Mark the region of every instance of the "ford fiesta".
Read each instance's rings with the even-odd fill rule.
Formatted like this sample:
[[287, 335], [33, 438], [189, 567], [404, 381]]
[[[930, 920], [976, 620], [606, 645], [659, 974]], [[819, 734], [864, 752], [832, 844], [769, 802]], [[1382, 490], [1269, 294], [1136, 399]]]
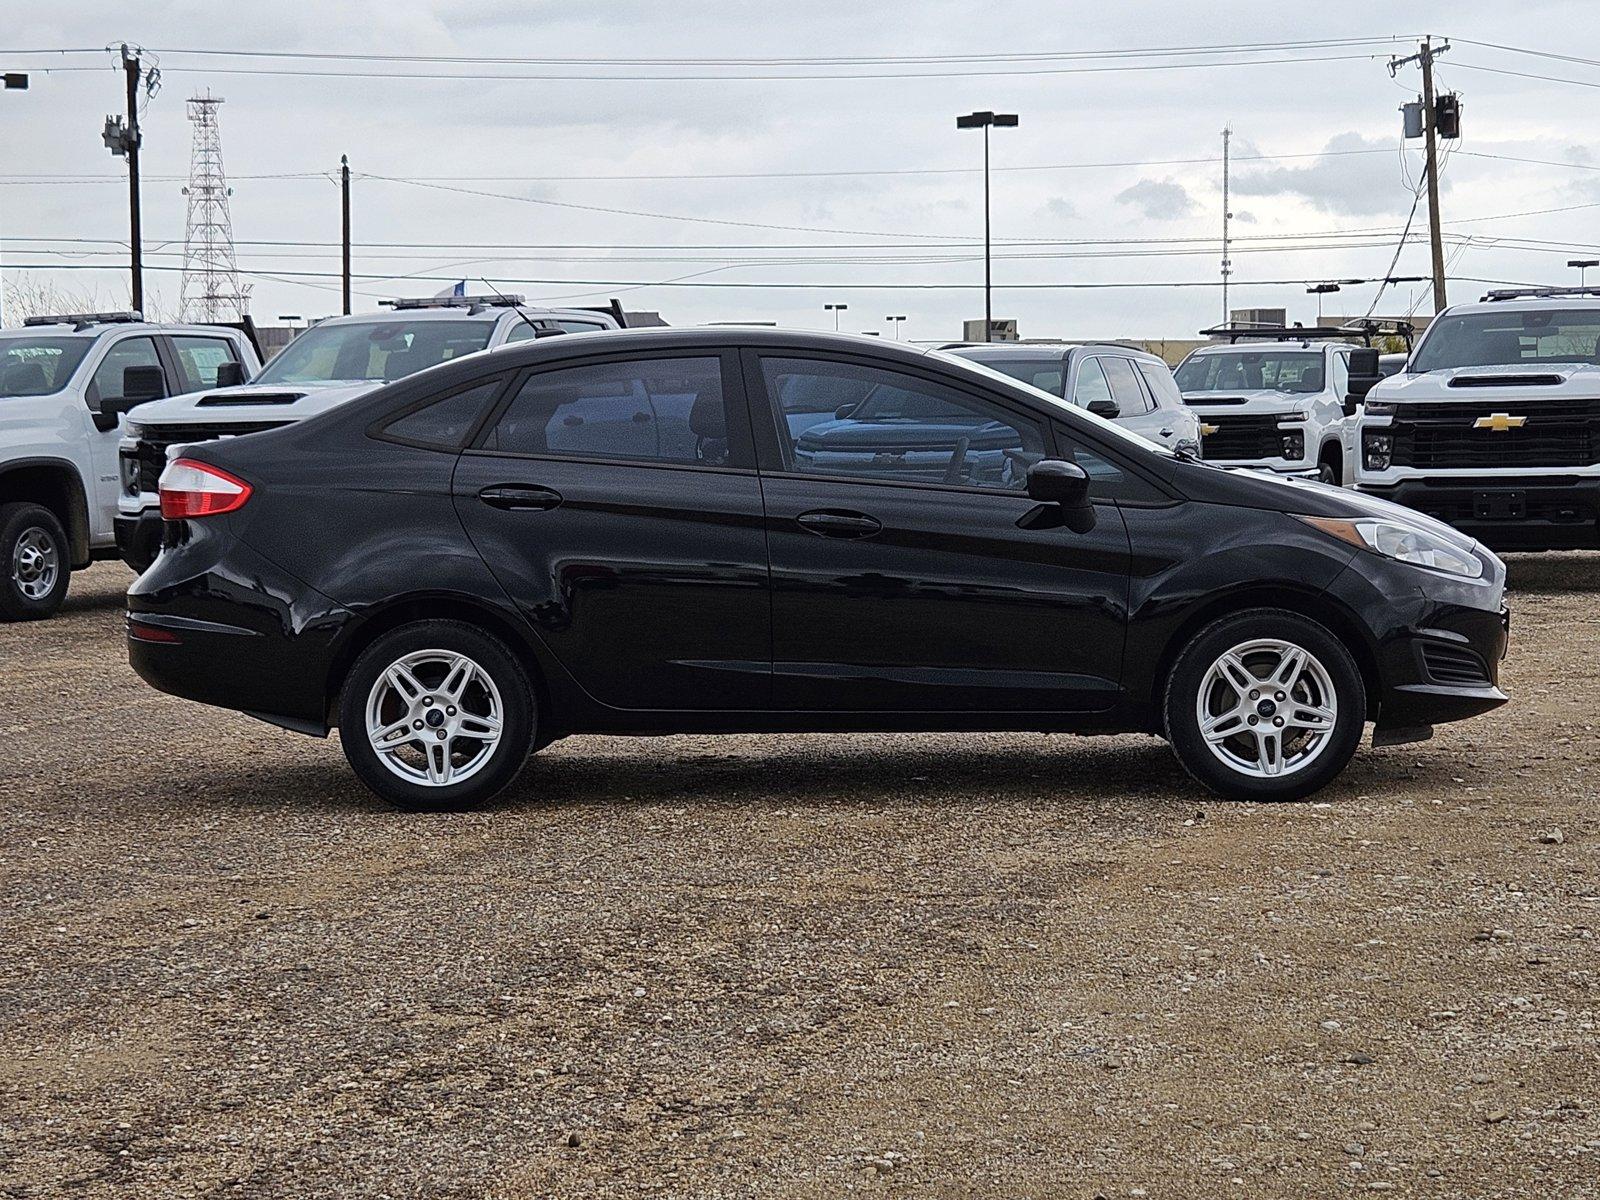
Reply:
[[[1302, 798], [1339, 774], [1372, 721], [1375, 744], [1402, 742], [1505, 703], [1496, 679], [1507, 636], [1503, 563], [1468, 538], [1411, 510], [1313, 483], [1219, 469], [1158, 449], [1063, 401], [975, 363], [862, 338], [710, 328], [543, 340], [435, 367], [293, 427], [188, 449], [160, 478], [164, 550], [128, 594], [131, 664], [154, 687], [319, 736], [336, 727], [352, 768], [371, 789], [401, 807], [459, 807], [483, 801], [510, 783], [531, 751], [571, 733], [919, 730], [1140, 731], [1164, 736], [1195, 779], [1228, 798]], [[819, 411], [851, 433], [836, 451], [818, 429]]]

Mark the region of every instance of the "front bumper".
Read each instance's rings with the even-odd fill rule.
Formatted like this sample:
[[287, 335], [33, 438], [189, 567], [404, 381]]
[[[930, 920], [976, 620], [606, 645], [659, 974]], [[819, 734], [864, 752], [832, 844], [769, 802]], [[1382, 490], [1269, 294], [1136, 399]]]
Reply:
[[163, 524], [159, 509], [150, 509], [134, 514], [119, 512], [114, 518], [114, 530], [118, 555], [128, 566], [141, 573], [148, 569], [160, 551], [163, 533]]
[[1329, 594], [1356, 613], [1372, 635], [1369, 719], [1375, 723], [1375, 743], [1415, 740], [1431, 735], [1431, 726], [1475, 717], [1507, 703], [1508, 698], [1499, 686], [1499, 669], [1509, 643], [1509, 613], [1503, 602], [1505, 568], [1493, 555], [1484, 555], [1489, 568], [1482, 580], [1461, 580], [1361, 553], [1330, 586]]
[[1550, 474], [1533, 476], [1412, 478], [1384, 484], [1358, 482], [1359, 491], [1421, 511], [1451, 525], [1496, 550], [1600, 549], [1600, 476]]

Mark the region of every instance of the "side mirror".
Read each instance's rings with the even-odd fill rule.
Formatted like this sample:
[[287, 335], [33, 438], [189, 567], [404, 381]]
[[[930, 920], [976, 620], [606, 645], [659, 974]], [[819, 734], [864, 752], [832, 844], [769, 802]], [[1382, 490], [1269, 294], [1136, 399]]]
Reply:
[[154, 365], [129, 366], [123, 370], [122, 397], [127, 409], [147, 401], [164, 397], [167, 393], [162, 367]]
[[1054, 506], [1061, 523], [1076, 532], [1083, 533], [1093, 528], [1095, 521], [1094, 509], [1089, 499], [1090, 480], [1085, 470], [1075, 463], [1057, 459], [1046, 459], [1032, 464], [1027, 473], [1027, 496], [1041, 504]]
[[1090, 414], [1109, 420], [1117, 419], [1120, 415], [1120, 407], [1115, 400], [1102, 398], [1090, 401], [1086, 407]]
[[220, 388], [239, 387], [248, 381], [244, 364], [237, 361], [229, 360], [221, 363], [217, 366], [215, 385]]
[[1370, 347], [1354, 349], [1348, 358], [1349, 391], [1345, 399], [1346, 414], [1353, 413], [1355, 405], [1382, 379], [1378, 349]]
[[843, 404], [836, 408], [833, 415], [836, 420], [844, 420], [849, 418], [858, 406], [857, 402]]

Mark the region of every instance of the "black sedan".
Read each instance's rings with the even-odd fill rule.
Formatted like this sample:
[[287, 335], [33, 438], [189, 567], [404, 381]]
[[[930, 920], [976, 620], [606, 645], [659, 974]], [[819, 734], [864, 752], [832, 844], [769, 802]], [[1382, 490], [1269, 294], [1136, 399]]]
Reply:
[[[164, 550], [128, 594], [132, 666], [155, 687], [319, 736], [337, 726], [350, 764], [373, 791], [404, 807], [467, 806], [506, 787], [532, 750], [570, 733], [910, 730], [1144, 731], [1165, 736], [1195, 779], [1229, 798], [1295, 799], [1321, 788], [1345, 766], [1370, 720], [1376, 743], [1412, 740], [1506, 702], [1496, 679], [1506, 640], [1503, 564], [1469, 539], [1414, 512], [1319, 485], [1215, 468], [1160, 450], [1065, 402], [976, 364], [859, 338], [712, 328], [542, 340], [433, 368], [290, 428], [192, 448], [163, 474]], [[850, 421], [871, 396], [894, 397], [893, 413]]]

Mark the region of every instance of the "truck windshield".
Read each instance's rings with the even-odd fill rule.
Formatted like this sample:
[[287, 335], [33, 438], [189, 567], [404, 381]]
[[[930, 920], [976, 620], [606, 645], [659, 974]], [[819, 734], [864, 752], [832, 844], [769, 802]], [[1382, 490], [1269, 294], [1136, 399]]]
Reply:
[[1324, 390], [1325, 372], [1322, 354], [1314, 352], [1288, 352], [1272, 350], [1241, 350], [1239, 351], [1195, 354], [1188, 358], [1175, 373], [1176, 383], [1182, 393], [1254, 390], [1270, 390], [1294, 394], [1313, 394]]
[[44, 396], [59, 391], [65, 386], [92, 344], [92, 339], [80, 337], [43, 337], [21, 336], [0, 338], [0, 397]]
[[1409, 374], [1450, 368], [1537, 363], [1600, 363], [1600, 309], [1540, 309], [1534, 310], [1469, 312], [1436, 318], [1407, 368]]
[[485, 348], [494, 325], [491, 321], [457, 321], [433, 320], [412, 322], [394, 321], [327, 324], [309, 329], [290, 342], [256, 377], [256, 384], [276, 385], [347, 381], [389, 381]]

